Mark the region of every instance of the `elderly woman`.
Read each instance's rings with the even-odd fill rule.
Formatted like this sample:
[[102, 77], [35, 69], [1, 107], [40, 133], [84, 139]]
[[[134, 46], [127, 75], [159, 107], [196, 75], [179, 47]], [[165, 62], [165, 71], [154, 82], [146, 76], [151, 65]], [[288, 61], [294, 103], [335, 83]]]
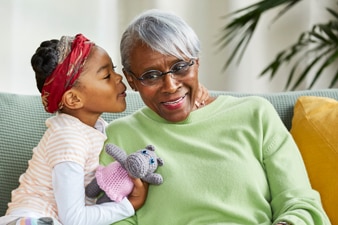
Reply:
[[[171, 225], [240, 224], [247, 225], [258, 224], [262, 225], [281, 224], [312, 225], [331, 224], [322, 208], [319, 194], [311, 188], [301, 156], [292, 138], [272, 106], [268, 101], [258, 97], [249, 97], [237, 98], [229, 96], [209, 97], [195, 107], [196, 96], [199, 88], [198, 76], [200, 44], [198, 38], [192, 29], [180, 18], [170, 13], [157, 10], [151, 10], [142, 14], [131, 23], [123, 34], [121, 42], [121, 54], [124, 74], [132, 89], [139, 92], [146, 106], [132, 115], [112, 122], [107, 129], [108, 143], [114, 143], [125, 149], [130, 153], [151, 142], [156, 148], [157, 153], [166, 163], [157, 171], [164, 177], [164, 183], [159, 186], [150, 185], [147, 201], [134, 217], [117, 223], [118, 224], [160, 225]], [[101, 162], [108, 165], [112, 160], [104, 151], [101, 155]]]

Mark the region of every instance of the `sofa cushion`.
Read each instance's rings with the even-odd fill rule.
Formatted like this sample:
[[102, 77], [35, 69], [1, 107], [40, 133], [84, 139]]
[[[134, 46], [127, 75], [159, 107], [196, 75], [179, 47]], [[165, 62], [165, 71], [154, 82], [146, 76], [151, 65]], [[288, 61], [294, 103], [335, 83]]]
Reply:
[[292, 127], [290, 131], [294, 138], [300, 150], [304, 160], [309, 176], [313, 188], [320, 192], [322, 199], [323, 206], [331, 220], [332, 224], [338, 224], [337, 204], [338, 200], [338, 127], [338, 102], [334, 99], [324, 97], [304, 96], [298, 99], [294, 108], [294, 116], [292, 122]]

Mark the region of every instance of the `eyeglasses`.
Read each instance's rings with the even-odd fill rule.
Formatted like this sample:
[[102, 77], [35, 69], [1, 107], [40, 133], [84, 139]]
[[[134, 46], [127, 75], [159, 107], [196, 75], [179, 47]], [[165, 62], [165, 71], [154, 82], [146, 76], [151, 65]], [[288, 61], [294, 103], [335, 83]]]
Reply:
[[156, 70], [151, 70], [144, 73], [138, 78], [132, 71], [128, 70], [127, 72], [129, 72], [134, 78], [138, 80], [145, 86], [153, 86], [161, 84], [163, 81], [162, 77], [169, 73], [172, 74], [172, 78], [177, 79], [185, 77], [189, 72], [189, 68], [195, 63], [193, 59], [192, 58], [189, 62], [183, 61], [178, 62], [172, 65], [169, 71], [165, 72], [163, 72]]

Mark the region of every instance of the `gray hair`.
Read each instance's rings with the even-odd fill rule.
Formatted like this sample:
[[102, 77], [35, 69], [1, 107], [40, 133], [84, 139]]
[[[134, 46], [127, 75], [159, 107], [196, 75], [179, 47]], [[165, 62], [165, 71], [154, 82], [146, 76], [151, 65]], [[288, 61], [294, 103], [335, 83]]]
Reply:
[[165, 55], [171, 55], [177, 57], [178, 59], [191, 58], [198, 58], [200, 50], [200, 42], [194, 30], [181, 18], [171, 13], [155, 9], [151, 9], [141, 14], [132, 21], [123, 34], [120, 45], [121, 58], [122, 64], [126, 69], [130, 69], [130, 52], [137, 42], [141, 41], [147, 45], [155, 51]]

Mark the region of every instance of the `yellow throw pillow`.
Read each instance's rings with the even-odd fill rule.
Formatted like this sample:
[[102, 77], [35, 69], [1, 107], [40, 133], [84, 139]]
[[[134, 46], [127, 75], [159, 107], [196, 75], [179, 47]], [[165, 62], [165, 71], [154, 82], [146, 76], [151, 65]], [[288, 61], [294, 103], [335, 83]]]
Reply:
[[292, 122], [292, 127], [290, 131], [296, 142], [300, 150], [306, 166], [312, 186], [316, 190], [321, 194], [323, 206], [330, 219], [332, 224], [338, 224], [338, 101], [330, 98], [310, 96], [302, 96], [297, 101], [294, 108], [294, 114]]

